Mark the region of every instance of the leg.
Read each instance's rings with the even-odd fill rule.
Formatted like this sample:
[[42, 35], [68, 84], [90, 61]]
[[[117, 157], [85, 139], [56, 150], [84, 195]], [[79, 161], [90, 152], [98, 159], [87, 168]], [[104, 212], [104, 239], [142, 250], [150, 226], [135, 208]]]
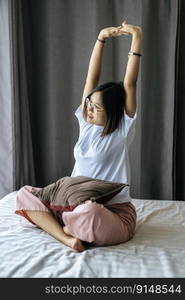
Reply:
[[71, 236], [66, 235], [62, 227], [53, 216], [50, 212], [32, 211], [26, 210], [26, 212], [32, 221], [38, 226], [44, 230], [58, 240], [64, 244], [79, 252], [80, 252], [86, 249], [85, 248], [80, 240]]
[[66, 233], [78, 238], [83, 241], [91, 243], [94, 245], [112, 245], [122, 243], [130, 239], [130, 233], [129, 226], [126, 221], [125, 224], [118, 215], [100, 204], [98, 204], [89, 200], [82, 204], [78, 206], [71, 212], [63, 212], [63, 221], [65, 225], [64, 230]]
[[[63, 224], [61, 226], [60, 224], [53, 215], [39, 199], [31, 193], [32, 187], [27, 185], [19, 190], [17, 194], [16, 201], [16, 209], [15, 213], [23, 216], [28, 219], [28, 221], [41, 228], [47, 232], [61, 242], [70, 247], [78, 251], [83, 251], [85, 249], [80, 240], [76, 238], [70, 237], [65, 234], [62, 228]], [[38, 190], [41, 188], [33, 188]]]

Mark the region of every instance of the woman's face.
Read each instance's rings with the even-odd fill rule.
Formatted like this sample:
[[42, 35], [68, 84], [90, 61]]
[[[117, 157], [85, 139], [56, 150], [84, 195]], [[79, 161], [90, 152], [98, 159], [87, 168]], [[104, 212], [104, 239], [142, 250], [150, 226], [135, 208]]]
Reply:
[[102, 100], [101, 95], [102, 97], [102, 92], [98, 92], [100, 91], [93, 93], [90, 98], [87, 102], [87, 122], [92, 124], [104, 126], [105, 124], [106, 118], [106, 114], [104, 108], [102, 104]]

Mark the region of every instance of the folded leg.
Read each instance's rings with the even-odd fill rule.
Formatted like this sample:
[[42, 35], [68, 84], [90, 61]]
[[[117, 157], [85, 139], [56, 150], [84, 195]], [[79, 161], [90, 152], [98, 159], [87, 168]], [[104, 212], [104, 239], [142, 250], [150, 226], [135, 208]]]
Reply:
[[88, 200], [84, 203], [77, 206], [73, 211], [67, 212], [63, 212], [62, 218], [64, 223], [71, 234], [76, 237], [83, 241], [91, 243], [94, 245], [110, 245], [122, 243], [130, 239], [133, 234], [129, 225], [128, 218], [129, 220], [128, 213], [126, 219], [124, 223], [124, 216], [122, 213], [121, 219], [119, 215], [103, 205]]

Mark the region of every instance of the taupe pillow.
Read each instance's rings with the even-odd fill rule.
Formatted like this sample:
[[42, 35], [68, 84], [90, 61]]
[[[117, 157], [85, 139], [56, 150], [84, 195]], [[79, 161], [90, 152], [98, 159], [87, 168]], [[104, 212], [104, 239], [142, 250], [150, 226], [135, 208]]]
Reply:
[[103, 204], [110, 200], [124, 188], [129, 185], [128, 184], [117, 182], [108, 181], [97, 179], [92, 178], [84, 176], [80, 176], [72, 177], [66, 176], [51, 184], [45, 187], [38, 191], [32, 189], [31, 193], [38, 197], [46, 206], [52, 210], [57, 211], [67, 211], [72, 210], [78, 205], [88, 200], [95, 201]]

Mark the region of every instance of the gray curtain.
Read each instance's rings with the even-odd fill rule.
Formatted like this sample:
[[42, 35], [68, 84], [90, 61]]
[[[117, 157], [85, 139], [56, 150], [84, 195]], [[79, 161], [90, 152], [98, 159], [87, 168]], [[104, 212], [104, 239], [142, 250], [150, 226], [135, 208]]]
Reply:
[[185, 58], [184, 54], [185, 48], [185, 37], [184, 33], [185, 23], [184, 15], [185, 9], [185, 1], [180, 0], [178, 4], [178, 17], [177, 28], [176, 49], [175, 78], [175, 92], [174, 115], [174, 133], [173, 156], [173, 199], [178, 200], [178, 199], [185, 200], [185, 117], [184, 119], [185, 111], [185, 86], [184, 82], [185, 76]]
[[142, 78], [141, 87], [141, 144], [141, 175], [140, 192], [141, 198], [152, 199], [173, 199], [173, 146], [174, 140], [173, 131], [174, 119], [175, 73], [175, 62], [176, 38], [178, 11], [178, 1], [147, 1], [142, 1], [142, 10], [143, 16], [142, 21], [144, 32], [143, 54], [141, 78]]
[[5, 0], [0, 0], [0, 198], [1, 198], [8, 193], [13, 190], [13, 178], [12, 174], [13, 170], [13, 159], [12, 128], [13, 124], [12, 123], [11, 96], [11, 92], [10, 59], [10, 44], [9, 23], [8, 19], [9, 15], [8, 6], [8, 2]]
[[[91, 54], [99, 32], [103, 27], [118, 26], [125, 19], [129, 22], [143, 27], [143, 53], [137, 87], [138, 118], [135, 139], [130, 148], [130, 156], [132, 177], [131, 188], [131, 194], [132, 198], [179, 200], [185, 200], [184, 188], [181, 194], [177, 194], [177, 166], [180, 161], [184, 161], [184, 152], [177, 160], [177, 153], [180, 148], [181, 144], [177, 136], [179, 132], [177, 123], [181, 121], [177, 115], [184, 113], [184, 105], [180, 108], [183, 99], [178, 92], [178, 84], [184, 73], [183, 69], [180, 63], [180, 51], [177, 46], [183, 43], [181, 25], [184, 21], [182, 19], [183, 8], [180, 0], [158, 0], [154, 1], [142, 0], [43, 0], [36, 1], [30, 0], [9, 1], [8, 11], [9, 17], [10, 51], [6, 53], [11, 57], [11, 91], [12, 95], [8, 97], [8, 102], [12, 109], [11, 125], [13, 129], [12, 149], [13, 161], [13, 170], [6, 171], [6, 179], [8, 183], [14, 182], [13, 187], [9, 183], [9, 191], [16, 190], [26, 184], [42, 187], [64, 176], [70, 176], [74, 164], [73, 149], [78, 137], [78, 122], [73, 113], [80, 104]], [[100, 83], [113, 80], [123, 80], [127, 61], [127, 54], [130, 48], [131, 38], [123, 36], [107, 40], [105, 45]], [[183, 178], [182, 172], [178, 177], [178, 181]], [[177, 76], [180, 67], [181, 77]], [[6, 129], [1, 135], [6, 135]]]
[[32, 137], [31, 124], [32, 122], [31, 117], [31, 113], [29, 105], [32, 101], [30, 81], [30, 75], [31, 69], [28, 64], [30, 57], [29, 48], [26, 42], [24, 32], [24, 22], [23, 17], [22, 2], [18, 0], [19, 1], [9, 1], [9, 18], [11, 54], [11, 72], [12, 94], [12, 107], [13, 141], [12, 139], [13, 147], [13, 176], [14, 190], [25, 184], [35, 185], [35, 166], [33, 148], [34, 141]]

